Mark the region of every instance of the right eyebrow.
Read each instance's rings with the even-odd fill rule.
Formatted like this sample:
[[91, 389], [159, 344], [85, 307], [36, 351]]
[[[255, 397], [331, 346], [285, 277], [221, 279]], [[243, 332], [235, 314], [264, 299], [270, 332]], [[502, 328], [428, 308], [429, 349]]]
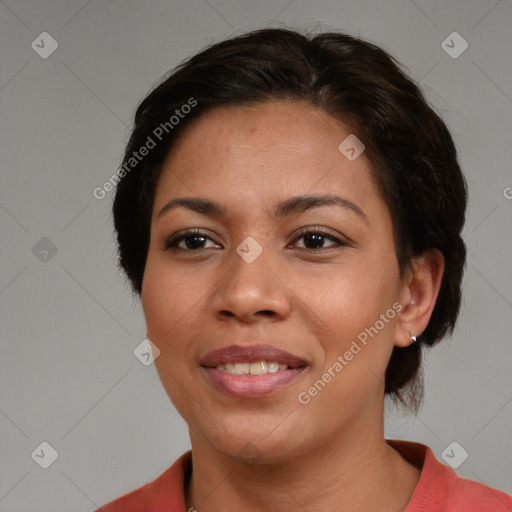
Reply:
[[225, 209], [218, 203], [214, 201], [202, 198], [186, 197], [176, 198], [168, 202], [158, 213], [157, 217], [160, 218], [165, 214], [177, 207], [181, 207], [189, 209], [208, 216], [217, 217], [221, 217], [226, 215]]

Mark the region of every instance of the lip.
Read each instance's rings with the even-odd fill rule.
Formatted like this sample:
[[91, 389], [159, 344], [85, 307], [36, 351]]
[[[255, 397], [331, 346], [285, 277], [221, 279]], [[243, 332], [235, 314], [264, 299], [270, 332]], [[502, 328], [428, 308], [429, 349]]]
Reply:
[[[232, 345], [212, 351], [202, 358], [200, 363], [209, 381], [222, 393], [237, 399], [249, 399], [262, 398], [273, 394], [285, 386], [299, 378], [308, 366], [304, 360], [290, 353], [269, 345], [256, 345], [246, 346]], [[237, 375], [215, 369], [218, 364], [241, 362], [251, 363], [263, 360], [276, 362], [290, 366], [287, 370], [282, 370], [277, 372], [258, 375]]]
[[213, 368], [220, 364], [240, 362], [255, 362], [263, 360], [270, 361], [275, 361], [281, 364], [285, 364], [292, 368], [299, 368], [307, 365], [307, 363], [299, 357], [270, 345], [252, 345], [248, 346], [230, 345], [210, 352], [200, 360], [200, 365], [207, 368]]

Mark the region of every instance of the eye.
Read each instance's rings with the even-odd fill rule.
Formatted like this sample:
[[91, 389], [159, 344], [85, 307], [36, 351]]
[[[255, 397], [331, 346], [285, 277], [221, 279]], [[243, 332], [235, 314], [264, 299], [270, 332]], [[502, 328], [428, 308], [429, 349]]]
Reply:
[[[194, 229], [192, 230], [188, 230], [184, 232], [178, 233], [166, 240], [164, 246], [166, 250], [175, 249], [185, 251], [189, 251], [205, 249], [213, 247], [220, 247], [219, 244], [215, 243], [207, 234], [199, 230]], [[213, 245], [206, 246], [209, 241]]]
[[[295, 240], [293, 244], [296, 248], [303, 249], [318, 250], [327, 249], [331, 249], [342, 246], [346, 246], [347, 244], [335, 236], [327, 232], [317, 228], [305, 228]], [[326, 242], [332, 242], [326, 245]], [[296, 243], [301, 240], [303, 242]]]
[[[295, 239], [291, 246], [296, 248], [316, 251], [320, 251], [324, 249], [332, 249], [343, 246], [349, 245], [332, 234], [318, 228], [304, 228]], [[165, 241], [164, 246], [166, 250], [174, 249], [187, 252], [212, 248], [221, 248], [221, 246], [212, 240], [208, 234], [197, 229], [192, 229], [184, 232], [177, 233]]]

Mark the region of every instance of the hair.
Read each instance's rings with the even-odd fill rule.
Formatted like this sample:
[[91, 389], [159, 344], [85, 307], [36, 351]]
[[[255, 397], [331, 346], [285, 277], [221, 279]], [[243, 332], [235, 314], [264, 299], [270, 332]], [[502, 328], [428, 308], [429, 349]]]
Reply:
[[[308, 36], [288, 29], [263, 29], [244, 34], [212, 45], [179, 65], [141, 103], [136, 112], [133, 130], [126, 148], [113, 207], [114, 222], [117, 235], [120, 264], [136, 293], [140, 295], [149, 243], [152, 208], [157, 182], [164, 162], [178, 137], [193, 120], [214, 108], [263, 104], [272, 101], [304, 101], [321, 109], [347, 125], [366, 146], [365, 152], [371, 163], [374, 180], [391, 213], [398, 265], [401, 272], [410, 267], [413, 257], [435, 247], [443, 254], [445, 266], [438, 298], [428, 325], [417, 341], [406, 348], [394, 348], [385, 374], [385, 393], [407, 409], [418, 411], [423, 393], [421, 374], [421, 345], [432, 346], [454, 329], [461, 302], [461, 286], [467, 250], [460, 235], [465, 221], [467, 186], [458, 163], [456, 148], [446, 125], [425, 99], [420, 89], [401, 69], [401, 64], [385, 51], [372, 43], [343, 33], [331, 32]], [[134, 160], [134, 154], [151, 140], [153, 146], [144, 158]]]

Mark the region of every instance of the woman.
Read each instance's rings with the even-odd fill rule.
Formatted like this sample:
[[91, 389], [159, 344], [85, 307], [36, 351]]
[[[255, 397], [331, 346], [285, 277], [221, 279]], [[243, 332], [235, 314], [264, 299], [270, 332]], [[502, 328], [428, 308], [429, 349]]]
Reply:
[[251, 33], [213, 45], [184, 63], [140, 104], [121, 170], [114, 208], [121, 265], [141, 299], [159, 376], [169, 397], [189, 426], [192, 449], [154, 481], [103, 507], [100, 511], [243, 511], [337, 510], [506, 512], [512, 510], [511, 496], [457, 476], [453, 470], [437, 461], [428, 446], [383, 438], [383, 407], [385, 395], [416, 411], [421, 398], [420, 363], [422, 346], [435, 344], [454, 328], [460, 304], [465, 247], [460, 235], [464, 223], [467, 193], [453, 141], [444, 123], [427, 104], [418, 88], [383, 49], [344, 34], [328, 33], [309, 38], [292, 31], [271, 29]]

